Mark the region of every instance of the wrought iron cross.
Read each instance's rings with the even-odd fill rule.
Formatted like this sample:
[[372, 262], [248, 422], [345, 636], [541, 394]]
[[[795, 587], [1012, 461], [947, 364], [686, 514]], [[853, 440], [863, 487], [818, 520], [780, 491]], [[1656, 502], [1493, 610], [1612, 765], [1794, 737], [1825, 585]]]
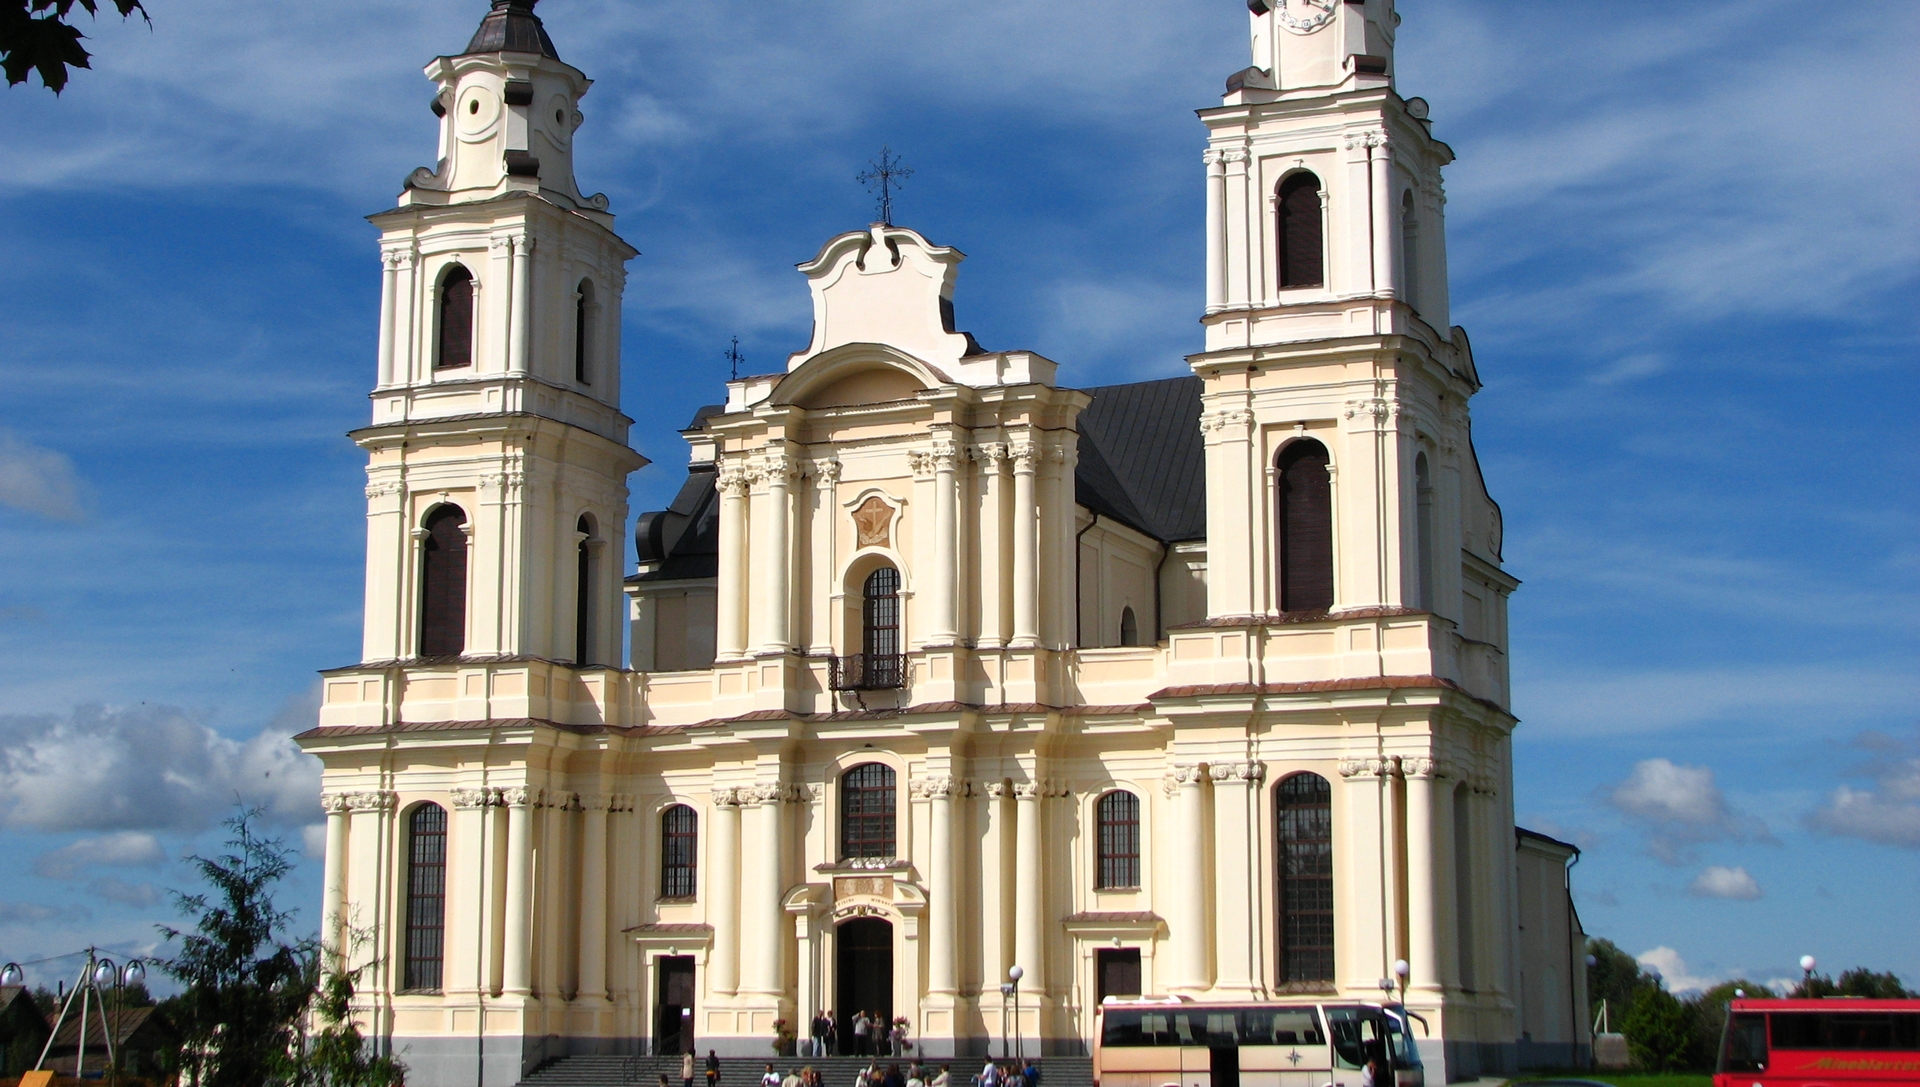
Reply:
[[740, 364], [744, 360], [744, 356], [738, 351], [739, 339], [735, 335], [731, 340], [730, 348], [723, 355], [730, 363], [730, 380], [738, 380], [738, 372]]
[[879, 221], [886, 225], [891, 225], [893, 195], [896, 189], [914, 174], [914, 170], [903, 165], [901, 159], [891, 152], [890, 147], [884, 146], [878, 160], [869, 161], [870, 170], [857, 175], [856, 179], [877, 195]]

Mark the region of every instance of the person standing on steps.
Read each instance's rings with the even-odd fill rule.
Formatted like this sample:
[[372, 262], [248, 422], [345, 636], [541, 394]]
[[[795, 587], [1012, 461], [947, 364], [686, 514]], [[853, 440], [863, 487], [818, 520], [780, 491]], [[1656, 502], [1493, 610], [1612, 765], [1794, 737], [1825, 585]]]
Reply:
[[683, 1053], [680, 1068], [682, 1087], [693, 1087], [695, 1071], [695, 1058], [690, 1048], [687, 1052]]
[[705, 1060], [705, 1075], [707, 1087], [719, 1087], [720, 1077], [720, 1062], [715, 1050], [711, 1049]]
[[939, 1070], [927, 1087], [951, 1087], [951, 1073], [950, 1064], [942, 1064]]

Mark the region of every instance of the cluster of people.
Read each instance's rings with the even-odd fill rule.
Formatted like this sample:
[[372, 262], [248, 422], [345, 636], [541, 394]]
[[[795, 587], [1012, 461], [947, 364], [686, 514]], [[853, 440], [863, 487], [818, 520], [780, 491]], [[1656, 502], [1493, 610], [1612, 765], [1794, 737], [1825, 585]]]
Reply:
[[972, 1081], [978, 1087], [1040, 1087], [1040, 1067], [1032, 1060], [1025, 1059], [1017, 1070], [1011, 1062], [997, 1063], [989, 1059]]
[[810, 1024], [811, 1056], [901, 1056], [912, 1047], [907, 1040], [907, 1027], [904, 1020], [889, 1021], [883, 1013], [862, 1011], [856, 1012], [848, 1022], [846, 1037], [842, 1037], [838, 1019], [831, 1010], [817, 1010]]

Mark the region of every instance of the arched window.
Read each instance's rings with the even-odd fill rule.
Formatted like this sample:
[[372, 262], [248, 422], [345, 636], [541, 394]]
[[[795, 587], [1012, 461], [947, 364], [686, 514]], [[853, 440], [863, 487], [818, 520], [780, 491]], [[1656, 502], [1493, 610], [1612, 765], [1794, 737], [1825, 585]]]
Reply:
[[576, 295], [574, 374], [576, 382], [591, 385], [589, 361], [593, 331], [591, 318], [595, 307], [593, 282], [584, 279], [580, 282]]
[[1276, 789], [1276, 822], [1279, 917], [1280, 978], [1285, 982], [1331, 981], [1334, 977], [1334, 916], [1330, 786], [1325, 778], [1309, 772], [1287, 776]]
[[661, 863], [660, 898], [691, 898], [697, 894], [697, 815], [690, 806], [677, 804], [664, 809], [661, 816], [662, 859]]
[[593, 662], [593, 581], [592, 540], [595, 525], [590, 517], [583, 515], [577, 521], [576, 528], [579, 538], [577, 546], [575, 658], [577, 664], [584, 665]]
[[1282, 610], [1290, 612], [1331, 609], [1334, 599], [1332, 508], [1328, 451], [1319, 442], [1304, 438], [1287, 444], [1277, 458], [1277, 528]]
[[1282, 288], [1313, 287], [1324, 286], [1323, 220], [1319, 178], [1308, 172], [1295, 172], [1280, 183], [1277, 201], [1277, 243], [1279, 263], [1279, 281]]
[[1432, 611], [1435, 599], [1435, 565], [1433, 515], [1433, 497], [1429, 461], [1425, 452], [1419, 452], [1415, 458], [1417, 574], [1417, 608]]
[[442, 369], [470, 366], [473, 362], [474, 288], [472, 275], [463, 265], [454, 264], [442, 278], [439, 296], [439, 326], [435, 368]]
[[1135, 646], [1140, 645], [1137, 620], [1134, 610], [1129, 605], [1123, 608], [1120, 623], [1120, 636], [1119, 645], [1124, 646]]
[[405, 990], [440, 990], [444, 952], [447, 817], [444, 808], [428, 802], [414, 809], [408, 820], [406, 928]]
[[864, 686], [871, 689], [901, 687], [903, 662], [901, 656], [900, 574], [892, 566], [882, 566], [867, 576], [863, 588], [862, 633], [862, 652], [864, 656]]
[[456, 656], [464, 651], [465, 618], [467, 591], [467, 542], [464, 512], [457, 506], [441, 505], [427, 517], [421, 560], [421, 618], [419, 652], [422, 657]]
[[1403, 194], [1401, 214], [1401, 262], [1400, 297], [1411, 306], [1417, 307], [1416, 293], [1419, 267], [1417, 248], [1418, 218], [1413, 191], [1409, 190]]
[[1101, 796], [1096, 805], [1096, 817], [1098, 840], [1098, 871], [1096, 887], [1100, 889], [1129, 889], [1140, 887], [1139, 814], [1139, 799], [1131, 792], [1117, 790]]
[[849, 769], [841, 776], [841, 854], [843, 859], [873, 858], [890, 860], [896, 857], [895, 817], [897, 801], [894, 770], [884, 764], [866, 763]]

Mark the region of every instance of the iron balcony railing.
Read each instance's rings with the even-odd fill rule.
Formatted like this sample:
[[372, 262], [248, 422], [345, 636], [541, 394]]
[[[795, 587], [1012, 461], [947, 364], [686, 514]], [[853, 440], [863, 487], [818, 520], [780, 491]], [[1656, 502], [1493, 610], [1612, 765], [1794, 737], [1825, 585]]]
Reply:
[[830, 688], [836, 691], [864, 691], [899, 689], [906, 687], [906, 662], [904, 654], [863, 654], [830, 657]]

